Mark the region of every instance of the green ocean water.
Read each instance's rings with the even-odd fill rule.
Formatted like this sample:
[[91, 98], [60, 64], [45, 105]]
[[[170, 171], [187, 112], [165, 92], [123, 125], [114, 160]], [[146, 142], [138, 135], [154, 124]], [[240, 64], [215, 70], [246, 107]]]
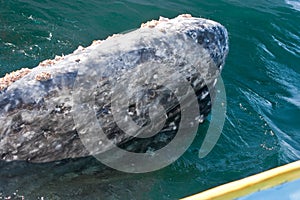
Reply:
[[23, 196], [27, 199], [85, 199], [178, 199], [230, 181], [239, 179], [271, 168], [300, 159], [300, 14], [300, 1], [259, 0], [247, 1], [230, 0], [198, 1], [194, 0], [158, 1], [133, 0], [123, 1], [104, 1], [89, 0], [85, 1], [29, 0], [0, 0], [0, 77], [11, 71], [24, 67], [34, 68], [40, 61], [59, 55], [72, 53], [79, 45], [88, 46], [94, 39], [104, 39], [109, 35], [138, 28], [141, 23], [162, 16], [171, 18], [183, 13], [189, 13], [194, 16], [207, 18], [220, 22], [228, 29], [230, 40], [230, 51], [222, 74], [227, 96], [227, 112], [225, 125], [218, 143], [209, 155], [202, 159], [198, 158], [198, 151], [202, 143], [203, 135], [209, 125], [209, 120], [200, 126], [196, 139], [184, 155], [172, 165], [158, 171], [145, 174], [127, 174], [108, 169], [92, 158], [76, 159], [62, 162], [42, 164], [32, 164], [24, 162], [0, 163], [0, 197]]

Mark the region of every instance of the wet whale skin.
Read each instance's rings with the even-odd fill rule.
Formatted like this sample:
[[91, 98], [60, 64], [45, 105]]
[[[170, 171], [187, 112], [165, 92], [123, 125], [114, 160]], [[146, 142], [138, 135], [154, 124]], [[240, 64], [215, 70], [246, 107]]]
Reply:
[[[95, 86], [93, 108], [96, 116], [105, 134], [116, 145], [131, 152], [146, 152], [150, 149], [160, 149], [171, 141], [177, 131], [180, 120], [180, 106], [177, 99], [163, 82], [156, 84], [150, 81], [157, 73], [164, 78], [173, 80], [172, 85], [181, 84], [175, 80], [182, 78], [192, 86], [197, 97], [199, 108], [199, 119], [204, 120], [211, 110], [212, 100], [209, 88], [214, 88], [217, 79], [224, 65], [226, 56], [228, 52], [228, 35], [226, 29], [220, 24], [210, 20], [192, 17], [188, 15], [182, 15], [173, 19], [161, 18], [157, 21], [152, 21], [142, 25], [140, 29], [135, 31], [110, 37], [103, 41], [96, 41], [90, 46], [85, 48], [80, 47], [69, 55], [45, 61], [18, 80], [8, 85], [0, 91], [0, 158], [7, 161], [18, 160], [25, 160], [33, 162], [46, 162], [71, 158], [88, 156], [92, 153], [87, 151], [81, 141], [77, 130], [81, 128], [77, 126], [73, 119], [74, 115], [80, 115], [74, 108], [74, 103], [81, 103], [85, 100], [78, 102], [74, 101], [74, 94], [78, 97], [81, 81], [94, 80], [90, 84]], [[167, 118], [158, 134], [148, 138], [142, 138], [127, 135], [118, 126], [114, 120], [111, 108], [112, 97], [111, 92], [123, 78], [125, 82], [132, 77], [127, 74], [134, 73], [136, 78], [130, 81], [132, 88], [140, 87], [140, 93], [129, 93], [133, 98], [139, 98], [140, 104], [133, 103], [127, 106], [133, 121], [141, 127], [150, 123], [149, 108], [159, 104], [164, 107]], [[102, 143], [94, 153], [100, 153], [112, 147], [110, 143]], [[143, 72], [149, 75], [149, 80], [140, 79], [136, 72]], [[169, 74], [170, 70], [178, 72], [181, 77], [177, 77], [173, 74]], [[97, 138], [97, 143], [101, 142], [102, 138]], [[141, 133], [137, 131], [136, 136]]]

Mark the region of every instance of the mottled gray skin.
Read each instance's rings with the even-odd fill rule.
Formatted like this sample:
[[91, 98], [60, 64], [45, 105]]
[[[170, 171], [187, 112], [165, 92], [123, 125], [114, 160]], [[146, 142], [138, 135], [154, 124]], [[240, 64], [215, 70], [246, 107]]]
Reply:
[[[37, 66], [30, 73], [14, 83], [0, 93], [0, 159], [8, 161], [17, 160], [25, 160], [33, 162], [46, 162], [63, 159], [87, 156], [91, 154], [82, 144], [76, 129], [73, 118], [73, 114], [81, 114], [73, 110], [73, 94], [77, 90], [73, 88], [78, 82], [78, 75], [88, 78], [90, 73], [96, 72], [100, 69], [102, 73], [97, 82], [98, 88], [95, 95], [95, 113], [102, 126], [107, 137], [114, 140], [116, 145], [129, 151], [138, 152], [144, 152], [150, 149], [158, 149], [164, 146], [176, 133], [176, 125], [180, 120], [180, 107], [176, 98], [171, 97], [171, 101], [163, 102], [167, 112], [168, 119], [159, 134], [149, 139], [139, 139], [126, 136], [113, 121], [110, 108], [110, 97], [105, 95], [113, 82], [129, 70], [149, 62], [164, 63], [176, 70], [192, 85], [197, 96], [200, 109], [199, 118], [201, 122], [208, 114], [211, 108], [211, 98], [207, 93], [209, 88], [213, 88], [216, 80], [224, 64], [228, 49], [228, 37], [226, 29], [218, 23], [204, 19], [191, 17], [184, 15], [171, 20], [163, 18], [153, 24], [149, 24], [136, 31], [122, 35], [113, 36], [102, 42], [98, 42], [86, 48], [80, 48], [73, 53], [59, 60], [50, 66]], [[142, 100], [143, 107], [140, 116], [133, 114], [132, 119], [141, 126], [149, 120], [147, 105], [149, 98]], [[164, 90], [156, 90], [153, 85], [148, 85], [145, 92], [149, 96], [164, 94]], [[51, 78], [43, 81], [37, 81], [35, 76], [43, 72], [51, 73]], [[100, 153], [108, 149], [110, 144], [102, 144], [96, 153]], [[110, 45], [122, 42], [129, 44], [121, 48], [117, 45]], [[133, 105], [128, 109], [134, 113], [137, 105]], [[141, 39], [135, 38], [138, 30]], [[162, 142], [161, 137], [166, 138]]]

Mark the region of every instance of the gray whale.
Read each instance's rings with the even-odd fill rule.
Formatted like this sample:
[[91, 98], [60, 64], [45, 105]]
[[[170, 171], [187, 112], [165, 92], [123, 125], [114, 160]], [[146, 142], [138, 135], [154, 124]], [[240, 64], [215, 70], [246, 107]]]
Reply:
[[[124, 34], [114, 35], [103, 41], [95, 41], [88, 48], [80, 47], [71, 54], [42, 62], [36, 67], [32, 69], [24, 69], [7, 75], [0, 80], [0, 159], [8, 161], [17, 160], [26, 160], [32, 162], [47, 162], [69, 158], [83, 157], [103, 152], [115, 145], [132, 152], [146, 152], [150, 149], [159, 149], [171, 141], [178, 128], [182, 109], [179, 104], [180, 99], [176, 98], [163, 84], [152, 84], [150, 79], [154, 77], [165, 78], [172, 77], [174, 81], [177, 77], [171, 73], [175, 71], [191, 85], [197, 97], [197, 102], [199, 109], [198, 121], [202, 122], [211, 110], [212, 100], [211, 92], [224, 65], [228, 50], [228, 35], [226, 29], [217, 22], [188, 15], [181, 15], [173, 19], [162, 18], [143, 24], [140, 29]], [[114, 121], [112, 102], [116, 101], [111, 95], [111, 89], [119, 83], [123, 84], [116, 93], [128, 89], [131, 96], [139, 100], [140, 104], [133, 103], [126, 107], [132, 121], [141, 127], [151, 123], [151, 118], [159, 118], [159, 113], [150, 114], [152, 107], [161, 104], [166, 111], [164, 123], [154, 123], [161, 128], [158, 134], [148, 137], [136, 137], [143, 134], [143, 131], [135, 131], [135, 135], [128, 136], [124, 131], [133, 127], [125, 125], [121, 129]], [[103, 138], [96, 138], [92, 141], [98, 145], [94, 152], [88, 151], [82, 143], [79, 132], [86, 128], [80, 125], [92, 126], [88, 113], [84, 113], [84, 106], [89, 106], [89, 101], [93, 101], [92, 108], [106, 136], [111, 142], [104, 142]], [[132, 88], [140, 88], [140, 92], [130, 92]], [[89, 87], [93, 87], [93, 94], [86, 92]], [[176, 87], [182, 83], [172, 83]], [[165, 96], [157, 101], [157, 96]], [[125, 75], [132, 71], [136, 71], [129, 75]], [[145, 72], [146, 76], [138, 75]], [[83, 95], [89, 94], [89, 98]]]

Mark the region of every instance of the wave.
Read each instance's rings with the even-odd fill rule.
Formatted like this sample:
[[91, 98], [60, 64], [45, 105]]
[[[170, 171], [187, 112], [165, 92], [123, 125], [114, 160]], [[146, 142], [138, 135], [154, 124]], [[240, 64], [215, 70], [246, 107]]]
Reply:
[[293, 9], [300, 11], [300, 1], [292, 0], [286, 0], [285, 2], [293, 7]]
[[[256, 105], [255, 109], [259, 112], [277, 137], [281, 148], [279, 152], [281, 159], [285, 162], [289, 162], [300, 158], [300, 151], [299, 144], [300, 138], [297, 133], [297, 116], [300, 112], [300, 90], [299, 86], [300, 78], [300, 74], [287, 64], [285, 63], [281, 63], [265, 44], [258, 44], [258, 52], [261, 54], [260, 58], [264, 64], [266, 70], [266, 74], [270, 81], [271, 82], [275, 82], [279, 86], [277, 91], [270, 97], [274, 103], [273, 107], [268, 106], [265, 99], [260, 98], [260, 101], [255, 101], [255, 94], [251, 94], [252, 99], [249, 100]], [[272, 38], [277, 45], [282, 47], [282, 43], [278, 43], [278, 42], [273, 35]], [[287, 124], [296, 124], [293, 128], [286, 125]], [[284, 50], [291, 53], [286, 47]], [[260, 106], [265, 109], [261, 111]], [[256, 108], [258, 104], [260, 107]], [[292, 55], [296, 56], [294, 53]]]

